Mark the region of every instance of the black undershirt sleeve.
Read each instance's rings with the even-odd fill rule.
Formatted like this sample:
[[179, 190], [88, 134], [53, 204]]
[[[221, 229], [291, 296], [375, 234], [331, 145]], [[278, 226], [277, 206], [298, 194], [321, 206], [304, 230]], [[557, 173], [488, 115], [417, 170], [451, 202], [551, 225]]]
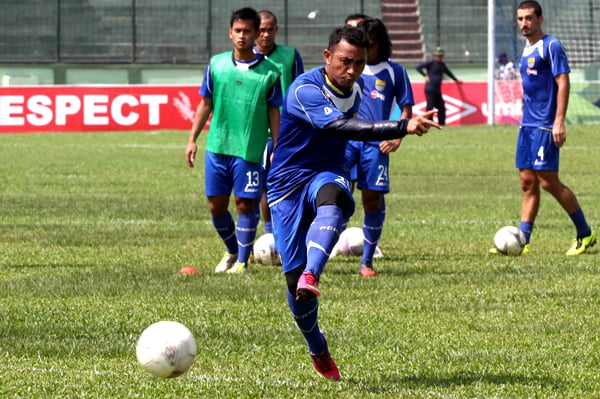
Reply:
[[339, 136], [349, 140], [362, 141], [378, 141], [401, 138], [407, 135], [407, 131], [408, 119], [402, 119], [398, 121], [381, 121], [375, 122], [358, 119], [339, 118], [326, 126], [325, 131]]

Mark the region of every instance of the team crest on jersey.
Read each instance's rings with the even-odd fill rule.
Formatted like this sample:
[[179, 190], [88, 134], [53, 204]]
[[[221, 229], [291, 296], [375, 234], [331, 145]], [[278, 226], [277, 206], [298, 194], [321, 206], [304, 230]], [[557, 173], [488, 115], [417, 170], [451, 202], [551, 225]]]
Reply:
[[527, 74], [528, 75], [532, 75], [536, 76], [538, 75], [538, 71], [536, 69], [532, 69], [535, 65], [535, 57], [529, 57], [527, 60], [527, 64], [528, 66], [526, 70]]
[[375, 83], [375, 87], [377, 91], [384, 91], [386, 87], [386, 82], [383, 80], [377, 79]]

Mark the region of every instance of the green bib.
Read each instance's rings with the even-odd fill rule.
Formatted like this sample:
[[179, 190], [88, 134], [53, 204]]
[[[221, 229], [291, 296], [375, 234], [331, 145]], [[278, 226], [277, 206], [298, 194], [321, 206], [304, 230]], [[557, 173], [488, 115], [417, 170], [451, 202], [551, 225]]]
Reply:
[[214, 56], [211, 60], [210, 65], [211, 78], [213, 82], [213, 111], [207, 141], [207, 150], [214, 153], [239, 157], [247, 161], [257, 163], [261, 161], [269, 133], [268, 105], [267, 100], [269, 92], [281, 74], [273, 63], [263, 60], [244, 71], [237, 69], [234, 63], [232, 51]]

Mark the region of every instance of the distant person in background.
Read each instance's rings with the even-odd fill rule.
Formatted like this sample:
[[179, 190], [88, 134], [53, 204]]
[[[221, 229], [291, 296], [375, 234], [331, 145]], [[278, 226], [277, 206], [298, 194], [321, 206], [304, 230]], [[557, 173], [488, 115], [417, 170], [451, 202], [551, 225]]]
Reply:
[[[365, 17], [358, 23], [357, 27], [364, 30], [369, 40], [369, 46], [366, 65], [361, 76], [363, 84], [363, 95], [357, 118], [372, 121], [389, 120], [396, 104], [401, 108], [401, 119], [411, 118], [414, 101], [411, 85], [405, 67], [391, 61], [392, 46], [387, 29], [380, 19]], [[364, 211], [363, 232], [365, 238], [362, 257], [359, 266], [359, 274], [363, 277], [371, 277], [377, 275], [372, 262], [382, 232], [385, 215], [385, 201], [384, 196], [389, 190], [389, 153], [398, 150], [402, 140], [398, 139], [378, 141], [349, 141], [346, 147], [346, 167], [357, 174], [351, 178], [356, 181], [361, 193]]]
[[[303, 62], [299, 52], [295, 48], [275, 43], [276, 37], [279, 28], [275, 14], [267, 10], [263, 10], [258, 12], [261, 21], [259, 30], [254, 49], [255, 53], [260, 54], [274, 63], [280, 68], [281, 74], [280, 80], [283, 95], [285, 95], [287, 89], [293, 80], [299, 75], [304, 72]], [[264, 223], [265, 233], [272, 233], [272, 226], [270, 212], [266, 198], [266, 179], [270, 166], [270, 160], [273, 149], [273, 139], [269, 138], [263, 158], [262, 165], [264, 181], [263, 195], [261, 199], [260, 207], [256, 207], [257, 217], [262, 213]]]
[[[236, 11], [231, 16], [229, 34], [234, 50], [213, 56], [206, 69], [200, 92], [203, 97], [196, 111], [185, 154], [188, 165], [193, 168], [197, 150], [196, 141], [211, 113], [212, 117], [206, 145], [205, 164], [205, 191], [209, 204], [213, 224], [228, 250], [217, 266], [214, 272], [243, 273], [247, 270], [249, 257], [256, 234], [257, 220], [254, 209], [262, 195], [263, 187], [260, 161], [265, 150], [269, 128], [275, 141], [279, 132], [280, 112], [279, 108], [282, 104], [281, 84], [279, 80], [280, 72], [277, 66], [260, 55], [254, 53], [253, 47], [260, 25], [260, 18], [254, 9], [246, 7]], [[237, 226], [228, 210], [232, 189], [238, 216]]]
[[574, 193], [560, 181], [558, 174], [560, 150], [566, 140], [566, 130], [565, 123], [570, 87], [568, 59], [559, 40], [542, 32], [543, 15], [541, 5], [535, 1], [523, 1], [517, 8], [517, 22], [520, 30], [527, 41], [520, 63], [520, 71], [523, 88], [523, 115], [517, 142], [516, 157], [516, 166], [520, 172], [520, 184], [523, 194], [522, 199], [520, 229], [525, 235], [527, 244], [524, 251], [529, 253], [529, 242], [539, 208], [541, 194], [540, 186], [554, 197], [569, 215], [576, 229], [576, 236], [566, 256], [580, 255], [596, 243], [596, 232], [591, 229]]
[[509, 59], [506, 53], [500, 53], [497, 58], [497, 61], [499, 65], [499, 69], [496, 74], [496, 79], [503, 80], [515, 80], [519, 78], [519, 74], [516, 68], [514, 61]]
[[462, 80], [458, 79], [449, 69], [443, 61], [444, 51], [441, 47], [437, 47], [433, 53], [434, 59], [418, 64], [416, 69], [420, 74], [424, 76], [426, 81], [425, 88], [426, 104], [427, 110], [437, 109], [438, 123], [442, 126], [446, 124], [446, 115], [445, 106], [441, 89], [443, 78], [445, 74], [461, 85]]

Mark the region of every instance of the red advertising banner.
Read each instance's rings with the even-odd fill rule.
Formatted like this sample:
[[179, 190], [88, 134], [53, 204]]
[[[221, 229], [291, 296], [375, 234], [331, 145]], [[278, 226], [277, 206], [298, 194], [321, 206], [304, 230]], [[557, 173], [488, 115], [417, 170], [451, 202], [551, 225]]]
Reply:
[[0, 133], [114, 131], [175, 129], [188, 130], [191, 126], [195, 110], [201, 99], [198, 86], [148, 86], [144, 85], [100, 86], [20, 86], [0, 88]]
[[[487, 123], [489, 108], [487, 101], [487, 82], [467, 82], [460, 84], [453, 82], [444, 82], [441, 87], [446, 108], [446, 125], [464, 125], [483, 124]], [[522, 89], [520, 81], [503, 81], [496, 81], [495, 92], [495, 122], [502, 124], [519, 124], [522, 116]], [[414, 83], [412, 85], [415, 102], [413, 113], [418, 116], [426, 111], [426, 101], [424, 93], [424, 82]]]
[[[68, 86], [26, 86], [0, 87], [0, 133], [122, 131], [171, 129], [188, 130], [191, 126], [196, 108], [201, 99], [198, 86], [190, 85], [165, 86], [131, 85], [110, 85]], [[446, 106], [447, 125], [467, 125], [488, 123], [487, 82], [467, 82], [459, 85], [453, 82], [443, 82], [442, 91]], [[495, 91], [496, 123], [519, 124], [522, 112], [522, 94], [520, 81], [497, 81]], [[413, 109], [415, 116], [425, 112], [424, 82], [412, 82], [413, 90], [416, 104]], [[400, 115], [397, 109], [392, 118], [396, 118]]]

